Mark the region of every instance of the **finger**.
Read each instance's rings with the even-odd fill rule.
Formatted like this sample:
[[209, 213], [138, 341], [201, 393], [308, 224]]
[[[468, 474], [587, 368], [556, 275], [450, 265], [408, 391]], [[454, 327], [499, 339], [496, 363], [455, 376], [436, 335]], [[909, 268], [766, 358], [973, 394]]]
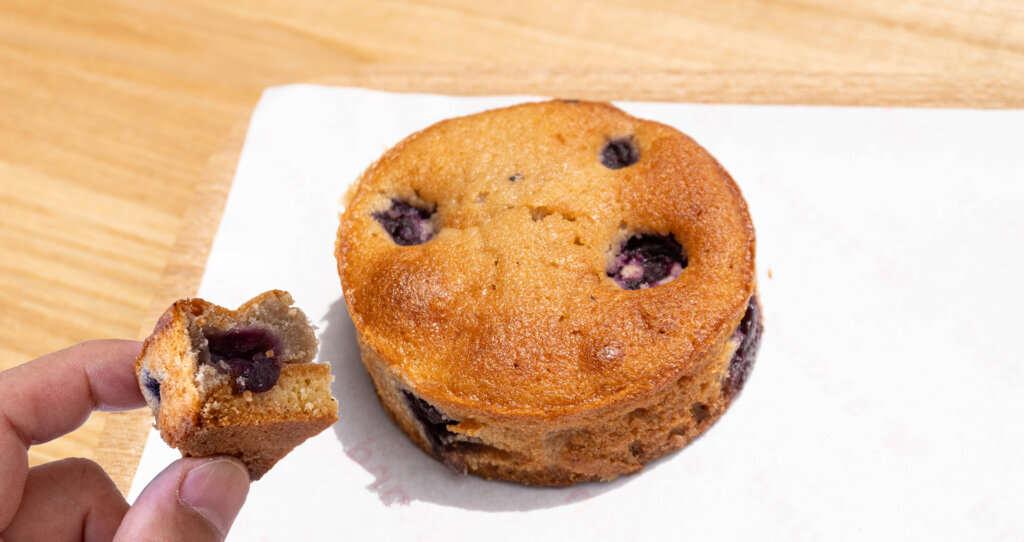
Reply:
[[202, 542], [223, 540], [246, 498], [249, 487], [249, 476], [243, 464], [235, 458], [223, 456], [210, 458], [185, 458], [174, 462], [148, 484], [125, 516], [114, 541], [150, 540], [154, 541], [186, 540]]
[[108, 541], [112, 539], [123, 517], [128, 510], [128, 505], [115, 485], [98, 464], [85, 459], [73, 458], [44, 464], [33, 468], [29, 471], [20, 507], [7, 529], [0, 536], [7, 540], [87, 541]]
[[7, 525], [18, 508], [28, 471], [26, 448], [32, 444], [49, 441], [80, 426], [94, 409], [122, 409], [142, 406], [144, 401], [134, 376], [134, 363], [142, 344], [134, 341], [104, 340], [85, 342], [41, 357], [0, 373], [0, 486], [0, 529]]
[[77, 428], [88, 416], [92, 410], [112, 410], [141, 407], [145, 404], [134, 375], [134, 364], [142, 345], [138, 341], [100, 340], [81, 343], [47, 355], [0, 373], [0, 410], [26, 444], [46, 442]]

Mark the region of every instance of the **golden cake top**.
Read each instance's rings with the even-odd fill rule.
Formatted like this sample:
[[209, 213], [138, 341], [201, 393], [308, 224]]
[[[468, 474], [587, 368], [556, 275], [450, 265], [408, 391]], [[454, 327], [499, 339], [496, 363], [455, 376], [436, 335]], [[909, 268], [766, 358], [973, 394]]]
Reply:
[[471, 407], [493, 414], [548, 418], [588, 411], [654, 391], [693, 371], [714, 343], [724, 340], [741, 318], [754, 288], [754, 232], [744, 199], [727, 172], [696, 142], [668, 125], [637, 119], [605, 103], [553, 101], [518, 105], [440, 122], [399, 142], [365, 172], [350, 195], [339, 229], [336, 251], [343, 290], [356, 327], [366, 345], [385, 359], [400, 378], [432, 404]]

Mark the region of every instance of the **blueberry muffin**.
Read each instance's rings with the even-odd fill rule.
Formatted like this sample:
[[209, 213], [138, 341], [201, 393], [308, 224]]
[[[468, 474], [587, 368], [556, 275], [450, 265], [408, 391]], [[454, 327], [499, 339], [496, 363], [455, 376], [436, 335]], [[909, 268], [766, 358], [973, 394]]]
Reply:
[[615, 477], [640, 470], [646, 463], [688, 444], [718, 419], [744, 386], [758, 347], [761, 329], [754, 270], [755, 233], [741, 191], [718, 162], [690, 138], [669, 126], [633, 117], [606, 103], [552, 101], [521, 105], [443, 121], [403, 140], [370, 167], [348, 196], [336, 242], [337, 267], [364, 361], [385, 410], [420, 448], [459, 472], [535, 485], [557, 486]]
[[161, 316], [152, 335], [146, 339], [136, 365], [136, 376], [163, 439], [186, 456], [231, 455], [243, 460], [252, 480], [257, 480], [293, 448], [336, 422], [338, 405], [329, 392], [332, 378], [328, 364], [312, 363], [318, 348], [313, 328], [287, 292], [275, 290], [261, 294], [232, 311], [197, 298], [178, 300]]

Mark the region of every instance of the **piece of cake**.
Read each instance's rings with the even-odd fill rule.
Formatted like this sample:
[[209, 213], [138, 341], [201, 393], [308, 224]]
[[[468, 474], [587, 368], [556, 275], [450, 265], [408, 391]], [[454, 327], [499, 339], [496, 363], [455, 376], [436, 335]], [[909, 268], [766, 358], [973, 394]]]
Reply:
[[538, 485], [560, 485], [616, 478], [689, 443], [718, 419], [744, 386], [760, 342], [761, 322], [756, 290], [754, 229], [741, 191], [718, 162], [692, 139], [669, 126], [632, 117], [607, 103], [553, 101], [515, 106], [443, 121], [403, 140], [363, 173], [345, 206], [336, 245], [339, 275], [365, 364], [381, 402], [397, 425], [421, 448], [459, 472]]
[[152, 335], [146, 339], [135, 369], [139, 383], [163, 439], [186, 456], [230, 455], [238, 458], [247, 466], [251, 479], [257, 480], [296, 446], [336, 422], [338, 405], [330, 393], [331, 376], [329, 364], [312, 363], [318, 348], [312, 325], [287, 292], [275, 290], [261, 294], [232, 311], [197, 298], [177, 300], [160, 318]]

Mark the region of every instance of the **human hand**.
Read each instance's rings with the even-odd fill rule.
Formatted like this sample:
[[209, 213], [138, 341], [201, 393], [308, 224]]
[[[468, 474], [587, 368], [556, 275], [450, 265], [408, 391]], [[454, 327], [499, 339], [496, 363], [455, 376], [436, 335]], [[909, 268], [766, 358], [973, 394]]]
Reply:
[[142, 344], [134, 341], [103, 340], [80, 343], [0, 373], [0, 542], [28, 540], [62, 541], [67, 540], [103, 541], [167, 540], [218, 541], [224, 538], [247, 496], [250, 481], [245, 467], [234, 457], [186, 458], [174, 461], [149, 483], [131, 508], [98, 463], [81, 458], [66, 459], [28, 468], [28, 446], [47, 442], [82, 425], [92, 410], [123, 410], [145, 406], [134, 372], [134, 363]]

